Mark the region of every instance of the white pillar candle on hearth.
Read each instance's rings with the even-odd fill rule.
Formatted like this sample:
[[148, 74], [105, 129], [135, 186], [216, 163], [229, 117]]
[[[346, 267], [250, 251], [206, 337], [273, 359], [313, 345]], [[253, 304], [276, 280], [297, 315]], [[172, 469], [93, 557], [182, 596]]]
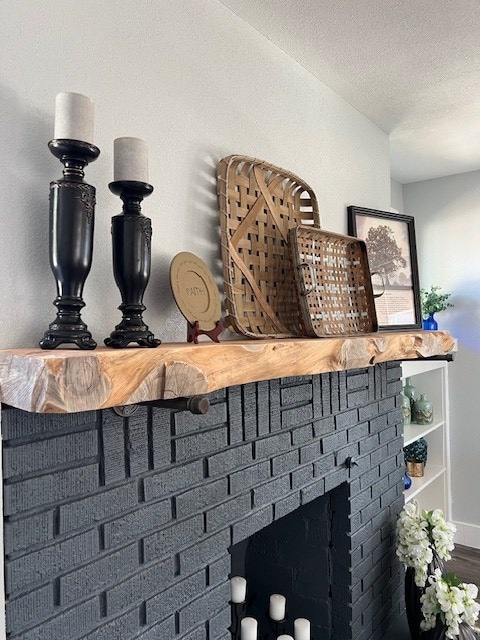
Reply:
[[237, 604], [245, 602], [246, 596], [246, 591], [247, 583], [245, 578], [239, 576], [231, 577], [230, 583], [231, 589], [231, 602]]
[[55, 116], [54, 139], [70, 139], [77, 140], [93, 144], [94, 136], [94, 108], [93, 101], [88, 97], [78, 93], [68, 92], [57, 93], [55, 107]]
[[286, 607], [286, 599], [283, 595], [279, 594], [272, 594], [270, 597], [269, 614], [271, 619], [275, 621], [281, 621], [285, 619]]
[[310, 620], [303, 618], [299, 618], [294, 620], [294, 640], [311, 640], [311, 629]]
[[135, 181], [148, 183], [149, 179], [148, 164], [148, 151], [147, 144], [144, 140], [133, 137], [122, 137], [114, 140], [114, 181]]
[[256, 619], [251, 617], [246, 617], [241, 620], [241, 640], [257, 640], [258, 623]]

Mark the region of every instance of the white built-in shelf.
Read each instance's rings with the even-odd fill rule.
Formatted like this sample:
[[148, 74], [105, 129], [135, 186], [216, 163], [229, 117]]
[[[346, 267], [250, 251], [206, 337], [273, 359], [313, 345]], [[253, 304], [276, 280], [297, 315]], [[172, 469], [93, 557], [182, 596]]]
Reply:
[[[424, 476], [412, 478], [412, 484], [410, 488], [404, 492], [405, 498], [405, 503], [415, 498], [428, 486], [445, 473], [446, 467], [438, 465], [429, 465], [427, 461]], [[442, 508], [441, 504], [438, 508]]]
[[423, 393], [432, 401], [434, 417], [431, 425], [419, 425], [412, 423], [404, 427], [404, 445], [410, 444], [420, 438], [424, 438], [427, 442], [428, 448], [428, 456], [423, 477], [412, 477], [412, 486], [404, 492], [406, 502], [416, 499], [421, 509], [431, 510], [437, 508], [443, 509], [447, 519], [451, 518], [450, 462], [449, 427], [449, 400], [448, 377], [448, 362], [435, 360], [425, 361], [403, 361], [402, 366], [402, 374], [404, 382], [409, 376], [419, 395]]
[[445, 421], [441, 420], [439, 421], [435, 421], [431, 424], [427, 425], [420, 425], [413, 423], [404, 427], [404, 446], [408, 445], [420, 438], [425, 438], [425, 436], [439, 428], [443, 427]]

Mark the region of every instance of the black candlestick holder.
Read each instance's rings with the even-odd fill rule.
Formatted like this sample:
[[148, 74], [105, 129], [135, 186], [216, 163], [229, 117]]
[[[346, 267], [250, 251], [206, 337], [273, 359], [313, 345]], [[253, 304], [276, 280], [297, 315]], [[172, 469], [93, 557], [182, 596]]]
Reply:
[[235, 603], [230, 600], [231, 612], [231, 621], [232, 621], [230, 629], [233, 640], [241, 640], [241, 620], [245, 617], [247, 605], [246, 601], [239, 603]]
[[111, 182], [108, 186], [113, 194], [119, 195], [123, 203], [123, 213], [112, 218], [113, 271], [116, 283], [121, 293], [122, 303], [119, 308], [122, 312], [122, 320], [104, 342], [108, 347], [123, 348], [134, 342], [143, 347], [156, 347], [161, 343], [148, 328], [144, 322], [142, 315], [146, 308], [142, 300], [150, 277], [151, 257], [151, 239], [152, 233], [151, 220], [141, 213], [141, 200], [153, 192], [153, 186], [145, 182], [124, 180]]
[[[247, 610], [247, 602], [245, 601], [242, 603], [236, 603], [230, 602], [231, 610], [231, 624], [230, 629], [232, 640], [241, 640], [241, 621], [246, 616]], [[258, 634], [258, 640], [275, 640], [281, 635], [287, 633], [287, 617], [280, 621], [272, 620], [267, 613], [268, 625], [270, 630], [267, 634]]]
[[269, 626], [272, 633], [272, 637], [268, 634], [264, 636], [264, 640], [268, 640], [271, 637], [276, 639], [279, 636], [287, 633], [286, 629], [287, 617], [280, 621], [274, 620], [269, 617]]
[[84, 167], [98, 157], [100, 151], [96, 146], [82, 141], [66, 139], [53, 139], [48, 145], [52, 154], [60, 160], [64, 166], [62, 179], [50, 182], [50, 193], [49, 250], [51, 268], [56, 280], [57, 296], [53, 303], [58, 309], [56, 318], [50, 325], [39, 344], [42, 349], [53, 349], [64, 343], [76, 344], [80, 349], [93, 349], [97, 346], [81, 317], [80, 312], [85, 305], [82, 297], [84, 284], [91, 268], [93, 247], [94, 223], [95, 188], [84, 182]]

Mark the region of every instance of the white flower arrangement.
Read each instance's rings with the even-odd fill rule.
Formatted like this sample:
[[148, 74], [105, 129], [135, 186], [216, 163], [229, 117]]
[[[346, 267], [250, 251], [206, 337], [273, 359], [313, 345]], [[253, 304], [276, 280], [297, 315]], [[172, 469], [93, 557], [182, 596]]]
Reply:
[[435, 627], [438, 615], [446, 627], [446, 637], [450, 639], [458, 638], [459, 632], [459, 624], [465, 623], [473, 627], [477, 620], [480, 610], [480, 606], [475, 600], [478, 594], [478, 589], [476, 585], [463, 583], [454, 575], [443, 576], [440, 569], [436, 569], [433, 575], [428, 577], [429, 584], [425, 589], [425, 593], [421, 596], [422, 610], [424, 619], [420, 624], [422, 630], [426, 631]]
[[428, 566], [432, 561], [435, 553], [440, 559], [449, 560], [454, 546], [453, 540], [456, 529], [454, 524], [446, 521], [442, 510], [438, 509], [431, 511], [420, 511], [417, 502], [413, 501], [406, 504], [400, 514], [396, 527], [397, 541], [397, 555], [405, 566], [415, 568], [415, 584], [421, 588], [426, 585]]

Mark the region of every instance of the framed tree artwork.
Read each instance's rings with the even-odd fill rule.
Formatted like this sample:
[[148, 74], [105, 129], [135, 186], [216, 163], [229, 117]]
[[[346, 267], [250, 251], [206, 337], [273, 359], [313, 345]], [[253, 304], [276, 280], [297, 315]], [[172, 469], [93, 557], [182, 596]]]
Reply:
[[417, 259], [414, 220], [412, 216], [353, 206], [348, 206], [348, 233], [365, 241], [370, 269], [374, 288], [379, 287], [378, 282], [383, 280], [384, 294], [374, 300], [380, 330], [395, 330], [418, 329], [422, 326], [420, 302], [420, 292]]

